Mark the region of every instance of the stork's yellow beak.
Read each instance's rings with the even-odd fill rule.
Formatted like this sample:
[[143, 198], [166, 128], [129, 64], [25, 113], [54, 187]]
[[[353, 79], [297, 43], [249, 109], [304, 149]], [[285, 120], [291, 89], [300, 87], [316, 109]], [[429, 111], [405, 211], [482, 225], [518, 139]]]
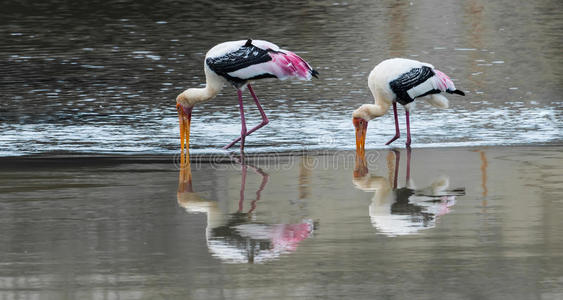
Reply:
[[353, 117], [353, 123], [355, 127], [356, 137], [356, 147], [357, 153], [361, 153], [360, 154], [365, 152], [365, 143], [367, 131], [368, 121], [362, 118], [355, 117], [354, 119]]
[[[191, 118], [192, 108], [186, 108], [182, 106], [179, 102], [176, 107], [178, 112], [180, 130], [181, 152], [181, 167], [185, 166], [187, 161], [189, 164], [189, 142], [190, 132]], [[186, 150], [184, 155], [184, 149]]]

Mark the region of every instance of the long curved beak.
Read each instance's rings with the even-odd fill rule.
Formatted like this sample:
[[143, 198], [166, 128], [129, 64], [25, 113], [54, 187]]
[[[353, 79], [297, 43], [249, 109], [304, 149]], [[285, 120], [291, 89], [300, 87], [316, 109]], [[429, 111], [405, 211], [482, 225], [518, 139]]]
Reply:
[[353, 121], [355, 127], [356, 137], [356, 149], [357, 153], [364, 152], [365, 152], [365, 143], [367, 131], [368, 122], [360, 118], [354, 118]]
[[[189, 143], [190, 131], [192, 108], [184, 108], [181, 104], [177, 104], [177, 109], [178, 113], [180, 130], [181, 152], [181, 167], [185, 166], [187, 160], [189, 164]], [[184, 149], [186, 150], [184, 155]]]

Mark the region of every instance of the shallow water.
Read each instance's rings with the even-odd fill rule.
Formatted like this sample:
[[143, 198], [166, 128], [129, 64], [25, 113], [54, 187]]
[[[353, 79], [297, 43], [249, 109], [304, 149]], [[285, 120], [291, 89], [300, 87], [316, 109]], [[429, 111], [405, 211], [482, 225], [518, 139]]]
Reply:
[[[0, 15], [0, 93], [0, 156], [58, 151], [69, 152], [174, 153], [179, 143], [174, 99], [184, 88], [200, 86], [204, 82], [202, 66], [205, 52], [218, 42], [249, 37], [269, 40], [298, 53], [320, 72], [322, 78], [310, 82], [265, 80], [255, 83], [255, 90], [262, 100], [271, 123], [248, 138], [247, 151], [253, 152], [313, 149], [352, 149], [355, 140], [350, 115], [358, 105], [373, 102], [366, 85], [368, 72], [383, 58], [399, 56], [430, 62], [452, 77], [457, 87], [466, 92], [467, 97], [449, 96], [451, 108], [439, 111], [421, 102], [412, 122], [414, 145], [418, 147], [476, 145], [495, 145], [561, 142], [562, 81], [561, 47], [563, 20], [558, 1], [474, 1], [447, 3], [442, 1], [378, 2], [353, 0], [344, 2], [252, 1], [244, 4], [227, 1], [163, 1], [147, 4], [134, 1], [74, 2], [55, 1], [43, 2], [4, 1]], [[191, 145], [194, 153], [210, 153], [225, 145], [239, 133], [240, 123], [235, 90], [227, 86], [217, 98], [194, 110]], [[392, 116], [388, 115], [370, 123], [367, 147], [380, 147], [394, 132]], [[259, 122], [259, 116], [251, 101], [247, 101], [249, 126]]]
[[353, 152], [327, 152], [322, 155], [247, 157], [245, 166], [225, 158], [209, 162], [198, 159], [191, 164], [191, 172], [178, 170], [171, 157], [99, 157], [3, 158], [0, 173], [0, 299], [287, 299], [291, 298], [356, 299], [390, 298], [397, 299], [561, 299], [563, 295], [563, 250], [562, 153], [559, 147], [464, 148], [414, 149], [410, 155], [405, 151], [367, 151], [365, 166], [357, 162]]

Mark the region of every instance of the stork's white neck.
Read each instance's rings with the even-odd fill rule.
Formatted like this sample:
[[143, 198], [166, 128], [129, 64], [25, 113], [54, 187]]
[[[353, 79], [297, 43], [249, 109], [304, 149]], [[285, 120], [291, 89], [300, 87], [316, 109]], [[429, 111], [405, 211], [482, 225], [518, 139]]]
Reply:
[[375, 102], [374, 104], [363, 104], [357, 109], [353, 112], [353, 118], [362, 118], [367, 121], [374, 119], [383, 115], [387, 112], [391, 104], [387, 97], [383, 95], [374, 87], [370, 86]]
[[388, 110], [390, 105], [386, 102], [385, 101], [377, 102], [377, 100], [375, 104], [364, 104], [354, 111], [353, 116], [353, 117], [357, 117], [362, 118], [367, 121], [368, 121], [381, 116], [385, 114]]
[[222, 89], [225, 83], [223, 79], [211, 71], [205, 65], [206, 83], [205, 88], [191, 88], [186, 90], [180, 94], [177, 98], [177, 102], [185, 107], [192, 107], [199, 103], [204, 102], [210, 100], [216, 96]]
[[211, 99], [216, 96], [219, 90], [211, 89], [209, 85], [204, 88], [191, 88], [186, 90], [178, 97], [177, 101], [181, 104], [186, 107], [192, 107], [199, 103], [207, 101]]

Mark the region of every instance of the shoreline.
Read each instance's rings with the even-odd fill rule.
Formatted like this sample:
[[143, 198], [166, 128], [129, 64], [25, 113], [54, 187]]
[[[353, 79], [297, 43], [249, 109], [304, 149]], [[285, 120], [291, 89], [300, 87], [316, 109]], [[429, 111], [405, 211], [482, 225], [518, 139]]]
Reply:
[[[74, 166], [79, 165], [110, 165], [126, 163], [144, 164], [163, 163], [176, 163], [179, 159], [179, 153], [175, 154], [140, 154], [104, 153], [100, 154], [79, 152], [58, 152], [54, 153], [44, 153], [15, 156], [0, 156], [0, 163], [4, 168], [13, 167], [21, 167], [30, 164], [34, 165], [29, 167], [52, 167], [62, 164], [72, 162]], [[332, 150], [312, 150], [271, 152], [251, 153], [245, 154], [245, 158], [253, 163], [262, 161], [269, 162], [277, 159], [281, 163], [294, 157], [307, 156], [323, 157], [330, 156], [355, 156], [355, 150]], [[494, 150], [499, 149], [524, 150], [527, 149], [550, 149], [563, 147], [563, 144], [547, 144], [533, 145], [527, 144], [525, 145], [512, 145], [500, 146], [496, 145], [488, 146], [442, 147], [433, 147], [411, 148], [413, 152], [442, 151], [468, 151], [486, 149]], [[226, 152], [227, 151], [210, 154], [192, 154], [190, 160], [192, 163], [205, 164], [226, 164], [240, 158], [240, 153], [236, 151]], [[391, 151], [395, 150], [402, 151], [406, 150], [404, 147], [390, 148], [382, 148], [366, 149], [367, 152]]]
[[[152, 157], [173, 156], [178, 155], [180, 145], [174, 153], [168, 152], [151, 152], [103, 151], [99, 152], [87, 151], [78, 151], [58, 150], [33, 153], [13, 154], [11, 152], [0, 154], [0, 159], [6, 158], [27, 157], [105, 157]], [[421, 149], [457, 149], [488, 148], [510, 148], [514, 147], [518, 148], [525, 147], [552, 147], [563, 146], [563, 140], [559, 141], [538, 143], [537, 144], [529, 143], [491, 144], [475, 144], [471, 145], [461, 144], [449, 144], [444, 145], [438, 144], [422, 144], [411, 147], [412, 150]], [[349, 147], [341, 149], [304, 146], [299, 148], [289, 148], [277, 150], [262, 150], [264, 147], [247, 148], [245, 153], [246, 157], [273, 154], [288, 155], [293, 155], [297, 153], [327, 153], [355, 151], [355, 147]], [[238, 147], [234, 147], [229, 151], [219, 147], [199, 153], [201, 149], [191, 149], [196, 152], [190, 155], [194, 157], [208, 157], [226, 155], [231, 153], [238, 154], [239, 152]], [[395, 147], [384, 146], [376, 147], [372, 147], [365, 149], [370, 151], [375, 150], [392, 150], [390, 149], [402, 150], [406, 149], [404, 143], [400, 143]]]

